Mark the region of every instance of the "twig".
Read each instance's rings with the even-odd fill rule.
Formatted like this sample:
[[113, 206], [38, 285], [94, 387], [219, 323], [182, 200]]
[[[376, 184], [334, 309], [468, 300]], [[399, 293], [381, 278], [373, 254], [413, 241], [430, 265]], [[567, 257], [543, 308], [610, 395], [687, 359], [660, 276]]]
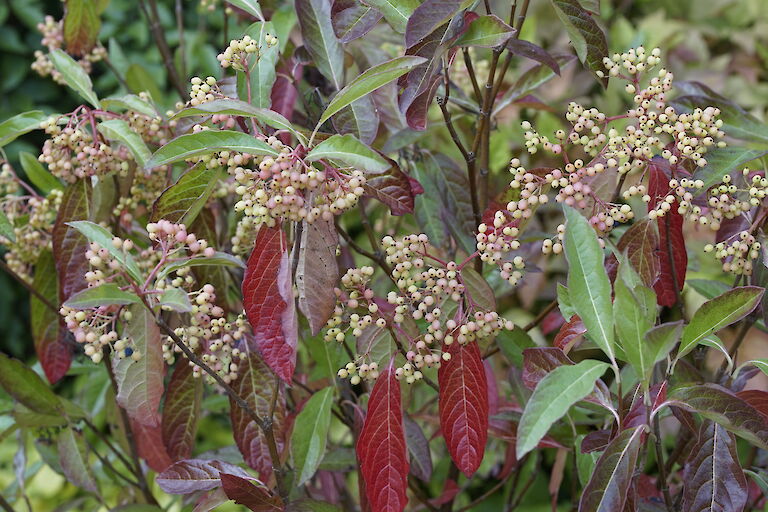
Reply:
[[149, 10], [144, 0], [139, 0], [139, 6], [147, 19], [149, 24], [150, 31], [157, 46], [169, 75], [169, 77], [174, 87], [185, 102], [189, 100], [189, 97], [186, 88], [179, 75], [173, 61], [173, 57], [167, 42], [163, 28], [160, 24], [159, 17], [157, 10], [156, 0], [145, 0], [149, 2]]
[[1, 508], [6, 512], [14, 512], [14, 510], [11, 506], [1, 494], [0, 496], [0, 508]]
[[664, 459], [663, 448], [661, 444], [661, 439], [659, 421], [659, 415], [655, 414], [653, 420], [653, 434], [655, 447], [657, 468], [659, 472], [659, 481], [664, 498], [665, 505], [668, 512], [674, 512], [674, 507], [668, 485], [666, 467], [664, 463]]
[[181, 75], [186, 77], [186, 54], [184, 30], [183, 9], [181, 0], [175, 0], [175, 11], [177, 28], [179, 40], [180, 65]]
[[131, 464], [120, 451], [115, 448], [114, 446], [104, 434], [87, 418], [84, 418], [84, 421], [89, 428], [95, 433], [100, 440], [106, 444], [108, 448], [112, 451], [125, 466], [134, 473], [134, 469]]
[[108, 459], [100, 454], [98, 452], [92, 444], [86, 439], [85, 441], [89, 448], [104, 466], [110, 470], [110, 471], [130, 485], [135, 487], [141, 490], [141, 485], [136, 481], [132, 480], [122, 473], [116, 469]]

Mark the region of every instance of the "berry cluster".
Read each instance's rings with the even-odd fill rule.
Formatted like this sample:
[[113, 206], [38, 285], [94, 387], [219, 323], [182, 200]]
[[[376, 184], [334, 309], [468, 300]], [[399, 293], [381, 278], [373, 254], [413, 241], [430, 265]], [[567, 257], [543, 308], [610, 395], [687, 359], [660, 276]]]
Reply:
[[760, 256], [761, 243], [757, 240], [755, 236], [748, 231], [742, 231], [728, 239], [715, 245], [709, 244], [704, 248], [705, 252], [714, 252], [715, 257], [722, 262], [723, 271], [738, 275], [751, 275], [753, 270], [753, 261]]
[[191, 85], [189, 105], [196, 106], [225, 96], [218, 84], [214, 76], [209, 76], [204, 80], [196, 76], [190, 80]]
[[[249, 59], [252, 54], [258, 61], [262, 49], [259, 44], [259, 41], [255, 40], [246, 34], [241, 40], [231, 40], [228, 47], [216, 57], [223, 69], [230, 68], [240, 71], [248, 71], [250, 64]], [[267, 33], [264, 38], [268, 48], [277, 45], [278, 41], [277, 37], [271, 34]]]
[[[38, 23], [37, 28], [43, 35], [41, 44], [47, 48], [49, 52], [62, 48], [64, 41], [63, 20], [56, 21], [52, 16], [46, 16], [44, 22]], [[40, 50], [36, 50], [34, 53], [35, 60], [30, 67], [42, 77], [50, 75], [54, 81], [65, 86], [66, 82], [60, 72], [56, 70], [47, 54]], [[106, 49], [100, 45], [96, 45], [92, 50], [77, 61], [86, 73], [90, 73], [92, 68], [92, 63], [100, 61], [106, 57], [107, 53]]]
[[64, 306], [60, 308], [60, 313], [68, 330], [73, 334], [76, 342], [83, 344], [85, 353], [95, 363], [101, 362], [104, 355], [104, 349], [109, 346], [119, 358], [131, 357], [136, 362], [142, 357], [141, 351], [137, 350], [129, 337], [119, 337], [117, 330], [118, 320], [126, 323], [131, 321], [131, 312], [120, 306], [110, 305], [86, 310], [79, 310]]

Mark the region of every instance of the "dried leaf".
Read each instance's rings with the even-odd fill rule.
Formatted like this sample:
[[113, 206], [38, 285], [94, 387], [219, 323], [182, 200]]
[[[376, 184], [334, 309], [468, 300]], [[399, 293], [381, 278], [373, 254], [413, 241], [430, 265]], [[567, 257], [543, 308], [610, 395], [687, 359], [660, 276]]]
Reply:
[[303, 223], [302, 234], [299, 251], [299, 257], [296, 273], [296, 284], [299, 296], [298, 301], [299, 309], [309, 321], [312, 335], [318, 334], [334, 311], [336, 300], [334, 289], [339, 278], [339, 272], [336, 256], [336, 252], [338, 244], [338, 234], [332, 221], [316, 220], [313, 224]]

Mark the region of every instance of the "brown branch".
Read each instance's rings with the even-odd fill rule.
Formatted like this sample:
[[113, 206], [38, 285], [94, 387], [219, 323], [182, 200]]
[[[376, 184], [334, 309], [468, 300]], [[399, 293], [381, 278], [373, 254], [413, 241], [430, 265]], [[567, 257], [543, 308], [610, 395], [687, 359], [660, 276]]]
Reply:
[[156, 0], [145, 0], [149, 2], [149, 10], [144, 0], [139, 0], [139, 5], [149, 24], [150, 31], [157, 46], [169, 75], [170, 80], [182, 99], [186, 102], [189, 98], [185, 85], [181, 79], [173, 61], [173, 56], [166, 40], [164, 30], [160, 23], [159, 17], [157, 9]]

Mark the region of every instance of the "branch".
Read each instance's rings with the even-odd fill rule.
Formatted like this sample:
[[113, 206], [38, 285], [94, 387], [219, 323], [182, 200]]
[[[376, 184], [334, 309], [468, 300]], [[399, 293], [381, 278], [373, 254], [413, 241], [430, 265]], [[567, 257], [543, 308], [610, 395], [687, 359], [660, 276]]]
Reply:
[[58, 315], [59, 313], [59, 308], [55, 306], [45, 297], [41, 294], [30, 284], [12, 270], [2, 258], [0, 258], [0, 269], [4, 270], [7, 273], [39, 300], [49, 309]]
[[150, 31], [161, 55], [171, 81], [174, 87], [185, 102], [190, 100], [185, 85], [182, 81], [174, 64], [172, 54], [165, 37], [165, 33], [160, 23], [157, 9], [156, 0], [148, 0], [149, 4], [149, 11], [144, 0], [139, 0], [139, 5], [149, 23]]

